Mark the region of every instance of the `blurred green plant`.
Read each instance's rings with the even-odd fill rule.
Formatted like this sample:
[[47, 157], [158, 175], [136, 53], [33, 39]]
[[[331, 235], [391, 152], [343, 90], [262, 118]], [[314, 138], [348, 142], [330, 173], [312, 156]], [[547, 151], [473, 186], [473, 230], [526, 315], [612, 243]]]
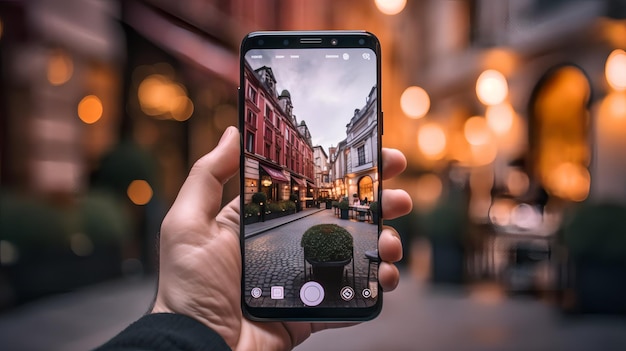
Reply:
[[581, 258], [592, 258], [604, 261], [626, 261], [626, 206], [615, 203], [600, 203], [596, 204], [586, 203], [577, 208], [566, 218], [562, 227], [564, 243], [573, 256]]
[[16, 194], [3, 192], [0, 197], [0, 231], [1, 235], [0, 239], [7, 241], [22, 251], [34, 248], [41, 248], [47, 250], [69, 249], [68, 238], [68, 231], [67, 222], [62, 211], [46, 203], [46, 202]]
[[124, 210], [124, 203], [120, 198], [110, 193], [99, 191], [95, 191], [85, 195], [78, 203], [79, 229], [96, 244], [123, 244], [132, 234], [132, 223], [128, 212]]

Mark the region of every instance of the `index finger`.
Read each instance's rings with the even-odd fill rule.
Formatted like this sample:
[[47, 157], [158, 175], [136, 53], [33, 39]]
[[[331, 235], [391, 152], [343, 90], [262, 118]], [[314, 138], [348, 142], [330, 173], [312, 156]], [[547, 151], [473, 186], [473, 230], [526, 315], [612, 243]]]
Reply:
[[403, 172], [406, 168], [407, 162], [406, 158], [402, 152], [396, 149], [386, 148], [382, 148], [382, 173], [383, 179], [389, 179], [394, 177], [398, 175]]

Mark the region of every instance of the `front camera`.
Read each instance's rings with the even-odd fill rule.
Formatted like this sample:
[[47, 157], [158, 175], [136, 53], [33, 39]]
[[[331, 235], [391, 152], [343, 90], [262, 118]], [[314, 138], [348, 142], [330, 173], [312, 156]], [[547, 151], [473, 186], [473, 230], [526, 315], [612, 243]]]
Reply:
[[263, 39], [259, 39], [258, 41], [258, 45], [262, 46], [263, 44], [264, 46], [264, 40]]
[[365, 40], [363, 39], [359, 39], [358, 43], [361, 45], [364, 45], [365, 44]]
[[285, 39], [284, 41], [283, 39], [283, 45], [285, 46], [289, 45], [289, 40]]
[[330, 43], [332, 44], [330, 45], [336, 46], [338, 44], [338, 40], [333, 38], [334, 39], [331, 39]]

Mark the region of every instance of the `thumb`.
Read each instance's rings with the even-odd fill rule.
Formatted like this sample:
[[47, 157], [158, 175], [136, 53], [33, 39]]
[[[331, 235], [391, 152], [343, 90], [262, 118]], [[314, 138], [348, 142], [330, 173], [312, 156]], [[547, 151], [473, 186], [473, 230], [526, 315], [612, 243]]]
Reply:
[[220, 209], [223, 187], [224, 183], [236, 174], [239, 168], [240, 150], [240, 141], [238, 129], [230, 125], [225, 131], [216, 147], [210, 152], [195, 162], [175, 201], [174, 206], [184, 206], [186, 210], [194, 212], [200, 211], [201, 215], [208, 215], [210, 219], [215, 217]]

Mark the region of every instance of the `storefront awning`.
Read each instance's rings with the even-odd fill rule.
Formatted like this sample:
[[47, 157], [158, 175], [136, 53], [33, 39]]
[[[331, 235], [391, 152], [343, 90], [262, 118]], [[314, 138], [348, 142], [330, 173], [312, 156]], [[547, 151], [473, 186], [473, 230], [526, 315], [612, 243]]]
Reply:
[[294, 177], [291, 178], [298, 184], [303, 187], [304, 187], [308, 186], [306, 185], [306, 181], [305, 180]]
[[315, 186], [316, 185], [310, 182], [307, 182], [309, 187], [312, 188], [318, 188]]
[[289, 179], [280, 171], [267, 166], [261, 165], [261, 166], [270, 177], [274, 180], [278, 182], [289, 182]]

